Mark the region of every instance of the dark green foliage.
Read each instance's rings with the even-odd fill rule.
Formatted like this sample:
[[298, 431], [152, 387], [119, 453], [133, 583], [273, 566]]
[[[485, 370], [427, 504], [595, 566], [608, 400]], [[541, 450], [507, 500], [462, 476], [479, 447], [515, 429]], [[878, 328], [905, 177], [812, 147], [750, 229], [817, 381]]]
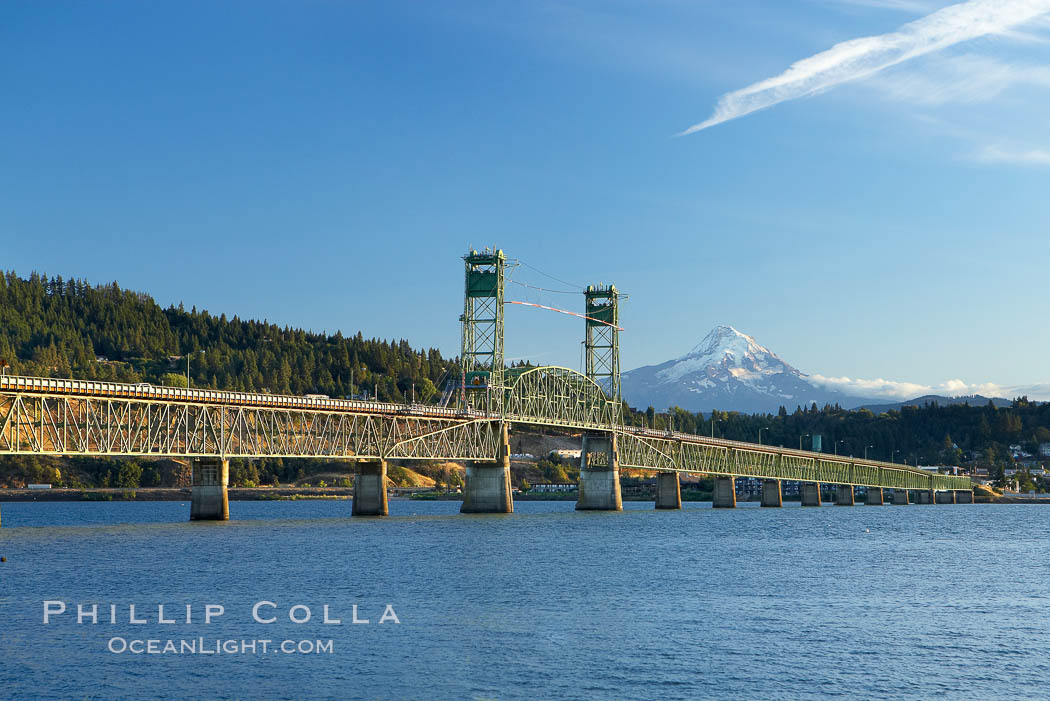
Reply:
[[404, 340], [392, 342], [355, 336], [327, 335], [256, 321], [247, 321], [174, 306], [163, 310], [147, 295], [121, 289], [116, 283], [94, 287], [81, 280], [48, 279], [35, 273], [25, 280], [9, 272], [0, 278], [0, 357], [6, 360], [15, 374], [184, 385], [188, 354], [190, 378], [193, 387], [292, 394], [320, 393], [335, 397], [378, 390], [380, 400], [405, 401], [415, 383], [417, 400], [432, 400], [449, 377], [453, 363], [434, 349], [415, 350]]
[[911, 406], [877, 415], [868, 410], [845, 410], [838, 406], [798, 408], [791, 414], [782, 407], [777, 414], [747, 415], [734, 412], [713, 411], [707, 416], [676, 408], [673, 415], [655, 414], [653, 410], [625, 412], [625, 420], [629, 425], [650, 426], [666, 430], [670, 417], [674, 430], [710, 436], [734, 440], [758, 442], [760, 428], [762, 443], [798, 449], [801, 436], [803, 449], [810, 450], [812, 435], [822, 435], [823, 452], [862, 457], [866, 451], [871, 459], [926, 465], [958, 465], [968, 462], [995, 470], [1011, 460], [1006, 447], [1019, 444], [1028, 452], [1037, 455], [1039, 443], [1050, 442], [1050, 404], [1032, 402], [1022, 397], [1006, 408], [997, 408], [990, 402], [984, 406], [926, 404], [921, 407]]
[[[378, 393], [379, 400], [401, 402], [411, 397], [413, 383], [418, 401], [432, 401], [453, 373], [454, 361], [443, 358], [437, 349], [415, 350], [406, 342], [322, 334], [256, 321], [248, 321], [181, 307], [160, 308], [149, 295], [121, 289], [117, 284], [93, 286], [82, 280], [50, 279], [35, 273], [25, 280], [10, 272], [0, 276], [0, 358], [9, 363], [8, 374], [133, 382], [186, 386], [187, 354], [193, 387], [289, 394], [319, 393], [334, 397]], [[111, 458], [67, 459], [26, 456], [0, 459], [0, 485], [17, 486], [30, 482], [51, 482], [56, 485], [113, 487], [188, 486], [188, 475], [172, 467]], [[321, 471], [349, 472], [348, 464], [322, 461], [274, 459], [231, 463], [231, 485], [289, 483]]]

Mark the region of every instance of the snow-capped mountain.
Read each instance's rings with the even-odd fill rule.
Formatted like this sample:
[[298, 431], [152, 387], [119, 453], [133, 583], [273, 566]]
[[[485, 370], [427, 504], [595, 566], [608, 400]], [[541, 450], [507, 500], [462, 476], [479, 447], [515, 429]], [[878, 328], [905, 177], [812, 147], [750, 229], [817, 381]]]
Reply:
[[621, 380], [622, 396], [631, 406], [644, 409], [649, 406], [662, 410], [670, 406], [678, 406], [692, 411], [733, 410], [747, 413], [776, 412], [782, 404], [791, 412], [798, 405], [834, 403], [851, 406], [862, 403], [865, 398], [848, 396], [831, 390], [816, 387], [807, 380], [807, 376], [746, 335], [729, 326], [718, 326], [687, 354], [655, 366], [647, 366], [623, 373]]

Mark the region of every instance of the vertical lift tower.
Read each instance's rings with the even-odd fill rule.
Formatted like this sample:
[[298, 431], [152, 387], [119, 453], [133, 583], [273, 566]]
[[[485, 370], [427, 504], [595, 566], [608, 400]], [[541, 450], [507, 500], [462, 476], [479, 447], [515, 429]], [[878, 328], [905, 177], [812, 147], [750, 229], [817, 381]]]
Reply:
[[[504, 317], [504, 281], [506, 258], [501, 249], [492, 248], [480, 252], [472, 250], [465, 257], [465, 303], [462, 317], [461, 382], [460, 409], [478, 409], [503, 416], [505, 398]], [[496, 463], [476, 462], [467, 465], [463, 504], [460, 510], [464, 513], [513, 513], [511, 489], [509, 435], [505, 419], [501, 426], [501, 445]]]
[[[585, 375], [600, 385], [614, 402], [613, 422], [616, 427], [621, 423], [619, 342], [619, 292], [614, 285], [590, 285], [585, 290]], [[616, 435], [614, 431], [604, 435], [582, 435], [578, 510], [622, 510], [622, 501], [619, 479]]]

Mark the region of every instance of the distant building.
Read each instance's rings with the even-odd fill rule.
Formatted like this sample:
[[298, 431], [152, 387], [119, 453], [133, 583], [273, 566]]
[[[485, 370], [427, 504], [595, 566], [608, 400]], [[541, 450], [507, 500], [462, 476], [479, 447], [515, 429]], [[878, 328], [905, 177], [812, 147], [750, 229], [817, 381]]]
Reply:
[[539, 483], [531, 485], [530, 491], [535, 492], [549, 493], [552, 492], [567, 492], [576, 491], [579, 487], [573, 483]]
[[566, 460], [571, 459], [580, 459], [582, 452], [580, 449], [573, 450], [569, 449], [559, 449], [555, 450], [552, 450], [549, 455], [552, 458], [562, 459]]
[[940, 473], [958, 475], [960, 467], [952, 465], [934, 465], [932, 466], [919, 466], [919, 469], [934, 473]]
[[[762, 478], [748, 477], [739, 477], [735, 479], [735, 487], [738, 497], [757, 497], [761, 496], [763, 489], [763, 484], [766, 480]], [[799, 482], [795, 481], [782, 480], [781, 485], [782, 495], [785, 497], [797, 496], [800, 492]]]

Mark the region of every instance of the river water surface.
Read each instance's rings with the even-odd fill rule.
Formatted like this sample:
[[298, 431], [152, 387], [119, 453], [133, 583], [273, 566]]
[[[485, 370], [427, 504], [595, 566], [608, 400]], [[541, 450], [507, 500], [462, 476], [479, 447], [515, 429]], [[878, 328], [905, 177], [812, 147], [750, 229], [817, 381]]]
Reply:
[[[520, 502], [512, 515], [460, 516], [458, 502], [392, 501], [389, 519], [351, 519], [349, 501], [232, 502], [229, 523], [190, 523], [188, 502], [4, 503], [0, 535], [0, 685], [1, 698], [482, 699], [872, 698], [1045, 699], [1050, 695], [1050, 549], [1046, 536], [1049, 509], [1028, 505], [882, 506], [713, 510], [706, 504], [686, 504], [684, 511], [655, 512], [651, 503], [626, 503], [624, 513], [576, 513], [573, 502]], [[111, 652], [115, 640], [195, 641], [214, 650], [215, 641], [331, 641], [331, 651], [199, 654]], [[99, 623], [77, 623], [76, 604], [99, 604]], [[42, 623], [45, 600], [64, 601], [69, 610]], [[293, 625], [287, 614], [296, 604], [310, 608], [311, 621]], [[204, 625], [204, 606], [222, 604], [225, 613]], [[275, 623], [255, 623], [251, 607], [263, 600], [260, 616]], [[388, 603], [399, 621], [379, 623]], [[128, 623], [131, 603], [146, 624]], [[157, 604], [177, 623], [158, 623]], [[323, 624], [323, 605], [340, 625]], [[367, 624], [352, 624], [354, 604]], [[109, 623], [111, 604], [117, 606], [117, 624]]]

